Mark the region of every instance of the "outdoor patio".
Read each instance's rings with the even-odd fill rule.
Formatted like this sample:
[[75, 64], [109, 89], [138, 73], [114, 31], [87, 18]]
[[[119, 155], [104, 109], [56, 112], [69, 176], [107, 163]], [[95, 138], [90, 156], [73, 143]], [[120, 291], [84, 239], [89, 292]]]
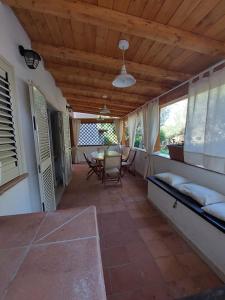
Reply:
[[225, 0], [56, 0], [1, 0], [0, 5], [0, 252], [0, 300], [225, 300], [225, 53]]
[[222, 282], [218, 278], [187, 244], [184, 240], [167, 221], [147, 200], [147, 183], [139, 175], [133, 176], [127, 173], [122, 179], [122, 185], [103, 186], [96, 176], [92, 176], [87, 182], [86, 178], [87, 168], [84, 164], [73, 165], [73, 175], [72, 180], [65, 193], [60, 205], [61, 209], [92, 205], [97, 207], [102, 259], [108, 300], [148, 300], [152, 299], [163, 300], [178, 298], [198, 293], [210, 288], [222, 286]]

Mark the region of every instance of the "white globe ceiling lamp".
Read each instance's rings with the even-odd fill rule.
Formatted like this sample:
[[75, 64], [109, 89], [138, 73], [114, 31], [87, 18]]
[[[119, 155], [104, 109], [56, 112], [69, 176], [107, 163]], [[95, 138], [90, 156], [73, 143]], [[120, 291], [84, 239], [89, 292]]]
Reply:
[[129, 42], [126, 40], [120, 40], [119, 43], [119, 49], [121, 49], [123, 54], [123, 63], [120, 74], [113, 80], [112, 84], [114, 87], [121, 88], [126, 88], [132, 86], [136, 83], [136, 80], [131, 74], [127, 73], [126, 67], [125, 64], [125, 60], [124, 55], [125, 51], [129, 48]]

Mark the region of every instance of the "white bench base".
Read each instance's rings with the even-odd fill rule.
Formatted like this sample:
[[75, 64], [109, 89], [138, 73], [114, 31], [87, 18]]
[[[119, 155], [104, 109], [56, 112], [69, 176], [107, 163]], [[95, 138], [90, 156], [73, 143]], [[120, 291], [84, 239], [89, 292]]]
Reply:
[[192, 211], [181, 203], [177, 202], [176, 208], [173, 208], [173, 205], [176, 199], [150, 181], [148, 181], [148, 200], [152, 203], [174, 224], [176, 229], [180, 232], [189, 243], [215, 272], [221, 279], [221, 280], [225, 282], [225, 234], [219, 230], [211, 224]]

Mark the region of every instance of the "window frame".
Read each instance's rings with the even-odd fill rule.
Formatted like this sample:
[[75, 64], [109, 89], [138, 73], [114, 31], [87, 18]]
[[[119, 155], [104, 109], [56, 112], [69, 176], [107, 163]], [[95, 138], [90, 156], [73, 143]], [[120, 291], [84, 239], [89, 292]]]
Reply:
[[16, 89], [15, 72], [14, 68], [4, 57], [0, 56], [0, 68], [7, 73], [8, 79], [8, 81], [10, 85], [10, 99], [12, 111], [12, 117], [15, 139], [15, 144], [17, 156], [17, 166], [16, 166], [12, 168], [0, 168], [1, 172], [0, 184], [0, 188], [13, 181], [24, 173], [24, 163], [22, 158], [21, 143], [22, 138], [21, 137], [21, 131], [19, 125], [19, 120], [18, 107], [16, 99]]
[[[183, 100], [188, 99], [188, 94], [185, 93], [184, 95], [177, 98], [171, 100], [165, 103], [161, 104], [159, 102], [159, 132], [155, 146], [154, 151], [155, 152], [160, 153], [158, 154], [169, 156], [169, 154], [164, 154], [160, 152], [161, 150], [160, 132], [160, 123], [161, 109], [165, 107], [176, 103]], [[185, 124], [184, 131], [185, 133], [186, 126]]]
[[[83, 145], [79, 144], [79, 140], [78, 143], [78, 145], [76, 146], [81, 147], [103, 147], [114, 146], [118, 145], [118, 140], [117, 143], [107, 144], [87, 144]], [[86, 121], [81, 122], [80, 126], [82, 126], [84, 124], [110, 124], [115, 126], [114, 123], [115, 122], [108, 121], [104, 122], [102, 121], [98, 122], [97, 120], [93, 120], [93, 122], [89, 121], [84, 122]], [[80, 136], [79, 139], [80, 141]]]
[[[141, 110], [138, 114], [137, 119], [136, 117], [135, 133], [134, 139], [132, 147], [133, 149], [142, 151], [146, 152], [146, 149], [143, 141], [144, 139], [144, 130], [143, 115]], [[137, 131], [139, 121], [141, 123], [142, 129], [142, 142], [143, 148], [138, 147], [134, 146], [135, 144], [136, 133]]]

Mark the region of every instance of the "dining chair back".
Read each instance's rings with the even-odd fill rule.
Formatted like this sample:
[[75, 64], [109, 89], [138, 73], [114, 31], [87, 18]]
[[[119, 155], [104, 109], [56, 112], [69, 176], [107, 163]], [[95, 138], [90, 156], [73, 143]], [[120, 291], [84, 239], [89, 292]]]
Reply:
[[127, 161], [128, 160], [131, 149], [131, 148], [127, 146], [123, 146], [122, 149], [122, 153], [123, 157], [122, 161]]
[[105, 153], [104, 158], [103, 172], [102, 181], [104, 183], [107, 181], [113, 181], [120, 182], [121, 180], [121, 174], [122, 158], [121, 154], [118, 153], [118, 155], [107, 155], [107, 153]]
[[129, 152], [128, 159], [127, 160], [130, 165], [132, 165], [134, 162], [136, 157], [137, 151], [135, 150], [130, 150]]
[[108, 149], [108, 151], [117, 151], [115, 152], [121, 153], [121, 146], [118, 144], [114, 144], [116, 145], [111, 145], [107, 147]]
[[122, 169], [126, 169], [130, 172], [134, 174], [132, 175], [135, 175], [135, 170], [134, 165], [137, 151], [135, 150], [130, 150], [129, 153], [127, 160], [123, 161], [122, 164]]

